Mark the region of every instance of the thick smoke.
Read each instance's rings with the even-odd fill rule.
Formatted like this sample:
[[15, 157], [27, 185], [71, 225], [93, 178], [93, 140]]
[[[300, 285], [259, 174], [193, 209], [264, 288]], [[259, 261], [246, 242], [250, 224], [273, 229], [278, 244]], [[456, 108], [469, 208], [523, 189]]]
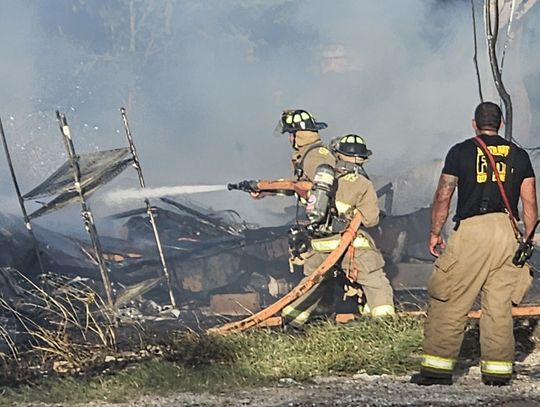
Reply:
[[[381, 183], [392, 177], [406, 180], [408, 170], [423, 165], [430, 181], [440, 165], [423, 164], [443, 157], [449, 146], [471, 135], [470, 118], [479, 99], [472, 60], [473, 47], [470, 1], [389, 0], [382, 2], [347, 0], [332, 3], [325, 0], [275, 1], [113, 0], [57, 0], [52, 8], [48, 2], [5, 0], [0, 18], [3, 56], [0, 69], [2, 88], [0, 112], [13, 147], [14, 162], [24, 190], [29, 190], [66, 159], [53, 112], [57, 107], [67, 114], [78, 151], [83, 152], [126, 145], [118, 108], [125, 105], [149, 186], [213, 184], [288, 176], [290, 148], [286, 138], [271, 137], [281, 109], [297, 107], [310, 110], [330, 127], [322, 133], [324, 140], [348, 133], [362, 134], [375, 154], [367, 170], [380, 176]], [[521, 20], [520, 37], [510, 44], [504, 74], [511, 94], [515, 83], [528, 90], [533, 118], [540, 104], [538, 85], [538, 48], [537, 23], [539, 14], [536, 8]], [[200, 196], [202, 201], [217, 208], [234, 206], [251, 220], [281, 223], [283, 206], [292, 204], [291, 200], [269, 199], [255, 202], [242, 193], [221, 192], [210, 198]], [[431, 196], [395, 198], [401, 213], [429, 203]], [[492, 82], [485, 58], [482, 19], [479, 14], [480, 54], [483, 82]], [[17, 210], [8, 176], [1, 181], [4, 208]], [[132, 171], [114, 183], [113, 188], [137, 186], [136, 174]], [[539, 119], [533, 119], [523, 139], [533, 145], [540, 126]], [[102, 211], [99, 194], [92, 198], [92, 205]], [[273, 210], [275, 217], [262, 219], [260, 212]], [[413, 192], [402, 188], [404, 196]], [[523, 55], [536, 55], [527, 61]]]

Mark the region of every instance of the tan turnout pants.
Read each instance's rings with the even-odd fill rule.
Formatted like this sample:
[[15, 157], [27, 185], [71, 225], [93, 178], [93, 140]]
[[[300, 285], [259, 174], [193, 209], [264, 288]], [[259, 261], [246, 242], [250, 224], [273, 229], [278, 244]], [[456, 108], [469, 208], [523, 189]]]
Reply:
[[[354, 280], [361, 285], [366, 298], [370, 314], [374, 316], [394, 315], [393, 290], [383, 270], [384, 260], [380, 252], [373, 248], [354, 249], [354, 256], [352, 260], [348, 251], [341, 261], [341, 268], [347, 273], [353, 264], [357, 272]], [[283, 309], [282, 316], [293, 325], [303, 325], [312, 314], [330, 314], [334, 308], [334, 300], [335, 280], [330, 270], [322, 281], [292, 303]], [[304, 275], [308, 276], [325, 260], [329, 253], [311, 251], [304, 264]]]
[[478, 294], [481, 293], [480, 341], [481, 349], [481, 367], [482, 373], [506, 376], [512, 374], [512, 365], [514, 358], [514, 345], [512, 311], [512, 303], [518, 304], [525, 294], [531, 281], [528, 267], [518, 268], [512, 264], [512, 258], [518, 246], [507, 213], [490, 213], [469, 218], [462, 221], [457, 231], [449, 237], [444, 253], [437, 259], [428, 286], [430, 301], [424, 333], [422, 368], [429, 370], [451, 373], [458, 355], [463, 338], [467, 316]]

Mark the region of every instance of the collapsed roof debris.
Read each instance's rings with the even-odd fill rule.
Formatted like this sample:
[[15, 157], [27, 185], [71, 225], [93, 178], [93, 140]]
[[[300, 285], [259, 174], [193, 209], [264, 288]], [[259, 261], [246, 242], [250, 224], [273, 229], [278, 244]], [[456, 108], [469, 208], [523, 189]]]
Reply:
[[[169, 207], [153, 207], [165, 254], [168, 261], [175, 289], [181, 296], [183, 305], [197, 300], [198, 307], [205, 306], [212, 294], [232, 292], [259, 291], [263, 303], [273, 301], [273, 297], [285, 294], [300, 278], [299, 273], [290, 274], [288, 264], [287, 225], [275, 227], [259, 228], [244, 221], [233, 211], [214, 212], [201, 208], [186, 200], [181, 201], [165, 198], [161, 200]], [[145, 217], [145, 209], [141, 208], [113, 215], [110, 221], [122, 221], [123, 236], [119, 238], [101, 236], [101, 243], [116, 296], [116, 306], [122, 306], [142, 295], [159, 303], [167, 299], [160, 285], [164, 282], [158, 277], [160, 264], [152, 237], [152, 230]], [[70, 237], [36, 226], [34, 230], [42, 250], [46, 268], [69, 276], [81, 276], [93, 280], [97, 278], [95, 267], [95, 252], [90, 241]], [[423, 234], [417, 225], [427, 218], [429, 209], [424, 209], [412, 215], [396, 217], [388, 216], [382, 221], [381, 227], [373, 231], [386, 257], [396, 263], [407, 261], [412, 258], [422, 261], [428, 258], [423, 247]], [[23, 261], [31, 247], [31, 243], [22, 226], [13, 218], [0, 215], [0, 230], [10, 230], [9, 239], [5, 239], [6, 253], [12, 253], [10, 261], [28, 275], [36, 275], [35, 262]], [[395, 236], [400, 236], [398, 249], [392, 243]], [[13, 242], [19, 242], [17, 247], [13, 247]], [[251, 283], [254, 278], [258, 284]]]
[[[158, 226], [163, 231], [162, 236], [165, 254], [169, 260], [176, 289], [186, 295], [183, 304], [207, 296], [207, 292], [234, 285], [239, 280], [249, 281], [248, 275], [254, 271], [279, 278], [288, 274], [287, 258], [288, 252], [286, 232], [289, 226], [265, 228], [256, 228], [235, 217], [233, 221], [225, 219], [231, 217], [229, 212], [223, 212], [214, 216], [200, 213], [201, 218], [193, 215], [198, 210], [190, 208], [186, 203], [177, 203], [190, 212], [180, 210], [173, 206], [171, 210], [159, 207], [153, 209]], [[101, 236], [103, 252], [110, 270], [111, 282], [117, 293], [117, 306], [127, 302], [120, 292], [122, 287], [133, 287], [151, 282], [152, 287], [145, 287], [143, 291], [154, 289], [153, 299], [161, 302], [166, 298], [161, 290], [154, 287], [163, 280], [157, 277], [160, 265], [148, 222], [144, 218], [144, 209], [113, 215], [115, 220], [128, 219], [123, 222], [124, 239]], [[75, 238], [34, 225], [34, 231], [41, 250], [45, 268], [72, 277], [80, 276], [95, 281], [97, 277], [94, 258], [95, 253], [90, 241], [83, 238]], [[34, 278], [39, 274], [35, 257], [27, 254], [32, 251], [32, 243], [22, 224], [13, 217], [0, 214], [0, 241], [4, 246], [3, 256], [4, 262], [12, 264], [25, 274]]]
[[[291, 290], [301, 277], [300, 273], [289, 273], [287, 235], [288, 225], [269, 228], [261, 228], [247, 223], [233, 210], [215, 212], [201, 207], [188, 200], [175, 200], [165, 197], [161, 199], [162, 205], [131, 210], [113, 215], [109, 220], [122, 222], [123, 235], [119, 238], [100, 236], [101, 254], [107, 267], [116, 307], [131, 308], [131, 315], [144, 316], [144, 311], [154, 313], [167, 308], [161, 305], [171, 298], [161, 272], [163, 266], [161, 255], [167, 259], [173, 293], [182, 300], [177, 304], [179, 308], [206, 309], [213, 295], [249, 292], [257, 292], [263, 307]], [[425, 247], [424, 225], [429, 222], [430, 208], [421, 208], [406, 215], [392, 216], [394, 189], [392, 183], [386, 183], [377, 193], [385, 202], [386, 216], [377, 228], [371, 231], [387, 262], [387, 269], [390, 279], [399, 282], [400, 286], [423, 287], [431, 258]], [[87, 278], [92, 286], [101, 291], [97, 283], [96, 265], [98, 254], [91, 240], [66, 236], [35, 225], [33, 229], [46, 269], [68, 276]], [[85, 196], [89, 196], [135, 161], [129, 147], [78, 155], [81, 190]], [[37, 277], [36, 256], [27, 255], [32, 252], [32, 241], [21, 224], [12, 218], [0, 215], [0, 240], [3, 240], [5, 263], [32, 277]], [[55, 194], [58, 205], [49, 203], [47, 210], [53, 210], [65, 204], [78, 201], [70, 174], [71, 162], [66, 162], [42, 183], [23, 196], [23, 200], [38, 199]], [[159, 232], [162, 251], [156, 251], [155, 227]], [[410, 274], [411, 266], [424, 265], [421, 273]], [[154, 225], [148, 222], [148, 212], [154, 216]], [[39, 216], [35, 212], [27, 218], [35, 219]], [[140, 309], [134, 313], [133, 307]]]
[[[45, 272], [38, 243], [32, 229], [31, 220], [74, 202], [80, 202], [84, 226], [90, 236], [93, 250], [89, 250], [81, 246], [81, 249], [99, 268], [109, 310], [114, 312], [114, 300], [108, 270], [91, 210], [86, 199], [99, 188], [120, 174], [128, 165], [133, 164], [138, 174], [140, 187], [145, 188], [144, 178], [141, 167], [128, 123], [125, 108], [120, 109], [129, 147], [83, 155], [76, 154], [72, 137], [65, 115], [57, 110], [56, 115], [69, 160], [65, 163], [42, 183], [25, 195], [21, 193], [11, 158], [4, 130], [0, 119], [0, 131], [13, 182], [22, 212], [25, 224], [32, 239], [34, 248], [41, 272]], [[159, 234], [149, 201], [145, 197], [146, 210], [152, 229], [160, 260], [163, 275], [167, 283], [170, 303], [174, 308], [176, 304], [172, 284], [161, 245]], [[41, 208], [28, 216], [24, 201], [39, 198], [59, 194], [48, 203], [43, 204]]]
[[[130, 147], [120, 148], [77, 155], [73, 149], [71, 136], [64, 116], [58, 113], [60, 127], [70, 155], [69, 159], [44, 181], [27, 193], [21, 194], [14, 178], [29, 235], [19, 223], [0, 214], [0, 239], [5, 240], [7, 264], [33, 278], [47, 270], [73, 278], [83, 278], [107, 299], [111, 309], [129, 310], [120, 314], [142, 317], [149, 312], [154, 315], [170, 308], [167, 303], [176, 309], [169, 317], [177, 319], [183, 309], [207, 309], [213, 295], [255, 293], [255, 297], [247, 296], [252, 303], [256, 297], [262, 307], [288, 293], [301, 277], [301, 273], [289, 273], [287, 231], [291, 224], [262, 228], [246, 223], [234, 209], [217, 212], [196, 206], [192, 201], [182, 201], [161, 197], [162, 207], [151, 206], [148, 198], [144, 199], [145, 207], [112, 215], [109, 220], [122, 222], [123, 236], [117, 237], [97, 236], [89, 208], [85, 200], [131, 165], [137, 169], [140, 187], [146, 187], [124, 109], [120, 109]], [[407, 180], [387, 182], [376, 193], [384, 202], [386, 216], [377, 228], [371, 231], [387, 262], [386, 268], [391, 280], [399, 282], [395, 288], [424, 286], [431, 258], [425, 246], [424, 224], [429, 223], [430, 209], [425, 207], [399, 216], [393, 216], [394, 184], [399, 189], [415, 180], [425, 180], [425, 170], [441, 164], [434, 161], [427, 167], [408, 175]], [[70, 237], [30, 224], [31, 220], [76, 202], [82, 203], [85, 226], [91, 231], [90, 239]], [[55, 197], [28, 216], [25, 211], [24, 201]], [[99, 288], [96, 264], [101, 272], [103, 287]], [[42, 259], [45, 266], [39, 274], [35, 265]], [[410, 274], [411, 269], [423, 264], [421, 272]], [[31, 257], [32, 246], [40, 249]], [[221, 312], [217, 306], [210, 311]], [[4, 136], [4, 146], [9, 157]], [[2, 284], [8, 287], [8, 279]]]

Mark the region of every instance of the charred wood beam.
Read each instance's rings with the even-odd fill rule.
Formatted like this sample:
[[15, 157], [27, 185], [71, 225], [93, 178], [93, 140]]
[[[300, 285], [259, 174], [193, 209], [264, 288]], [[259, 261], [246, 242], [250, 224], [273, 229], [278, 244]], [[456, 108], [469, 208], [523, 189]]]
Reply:
[[[144, 200], [149, 220], [151, 225], [159, 256], [162, 269], [168, 288], [169, 297], [171, 302], [171, 305], [176, 308], [177, 304], [173, 289], [171, 277], [169, 272], [164, 254], [158, 229], [153, 211], [148, 198], [145, 197]], [[120, 110], [125, 131], [129, 146], [133, 159], [135, 168], [137, 172], [140, 186], [143, 190], [145, 187], [145, 183], [141, 165], [140, 162], [129, 126], [125, 108], [123, 106]]]
[[376, 192], [378, 198], [385, 196], [385, 213], [387, 216], [391, 215], [393, 203], [393, 197], [394, 195], [393, 184], [390, 182], [381, 187]]
[[46, 273], [45, 272], [41, 255], [39, 248], [39, 244], [32, 229], [32, 225], [29, 218], [19, 186], [14, 169], [5, 134], [1, 118], [0, 119], [0, 133], [2, 140], [3, 146], [8, 164], [12, 180], [23, 216], [25, 226], [28, 231], [32, 241], [39, 266], [42, 274]]
[[[532, 304], [530, 305], [523, 305], [512, 307], [512, 317], [536, 317], [540, 316], [540, 306]], [[283, 325], [283, 320], [281, 316], [272, 316], [256, 326], [260, 328], [278, 327]], [[349, 313], [335, 314], [335, 323], [348, 323], [357, 319], [359, 315]], [[403, 311], [395, 313], [399, 316], [409, 317], [426, 316], [427, 312], [425, 311]], [[468, 313], [467, 317], [471, 319], [479, 319], [482, 314], [481, 310], [473, 310]]]
[[81, 185], [81, 173], [78, 161], [78, 157], [75, 152], [70, 130], [65, 115], [57, 110], [56, 113], [59, 126], [72, 168], [74, 183], [75, 188], [79, 196], [82, 210], [81, 214], [83, 218], [85, 228], [89, 234], [94, 248], [104, 288], [106, 294], [107, 304], [112, 312], [114, 308], [113, 295], [107, 267], [104, 259], [100, 241], [97, 232], [91, 210], [86, 201]]
[[511, 30], [516, 7], [516, 0], [512, 0], [512, 1], [509, 18], [507, 26], [507, 31], [501, 59], [500, 71], [502, 72], [504, 64], [505, 57], [508, 46], [510, 42], [511, 36]]
[[204, 223], [234, 236], [238, 236], [239, 233], [233, 230], [229, 227], [220, 223], [211, 217], [203, 214], [200, 212], [180, 203], [165, 197], [159, 199], [189, 214], [194, 216]]

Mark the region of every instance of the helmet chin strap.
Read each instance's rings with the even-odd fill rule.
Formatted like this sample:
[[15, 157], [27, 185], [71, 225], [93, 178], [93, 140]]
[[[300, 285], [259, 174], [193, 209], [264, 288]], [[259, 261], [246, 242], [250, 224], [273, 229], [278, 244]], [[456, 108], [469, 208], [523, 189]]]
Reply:
[[292, 133], [291, 138], [292, 138], [291, 143], [294, 150], [299, 151], [299, 147], [296, 142], [296, 133]]
[[339, 176], [344, 176], [348, 174], [355, 174], [362, 175], [368, 179], [370, 178], [367, 173], [363, 167], [363, 163], [367, 161], [364, 159], [358, 163], [351, 162], [340, 159], [338, 159], [336, 165], [336, 169], [342, 174]]
[[296, 143], [296, 133], [289, 133], [288, 139], [291, 144], [292, 148], [297, 151], [299, 150], [299, 148]]

